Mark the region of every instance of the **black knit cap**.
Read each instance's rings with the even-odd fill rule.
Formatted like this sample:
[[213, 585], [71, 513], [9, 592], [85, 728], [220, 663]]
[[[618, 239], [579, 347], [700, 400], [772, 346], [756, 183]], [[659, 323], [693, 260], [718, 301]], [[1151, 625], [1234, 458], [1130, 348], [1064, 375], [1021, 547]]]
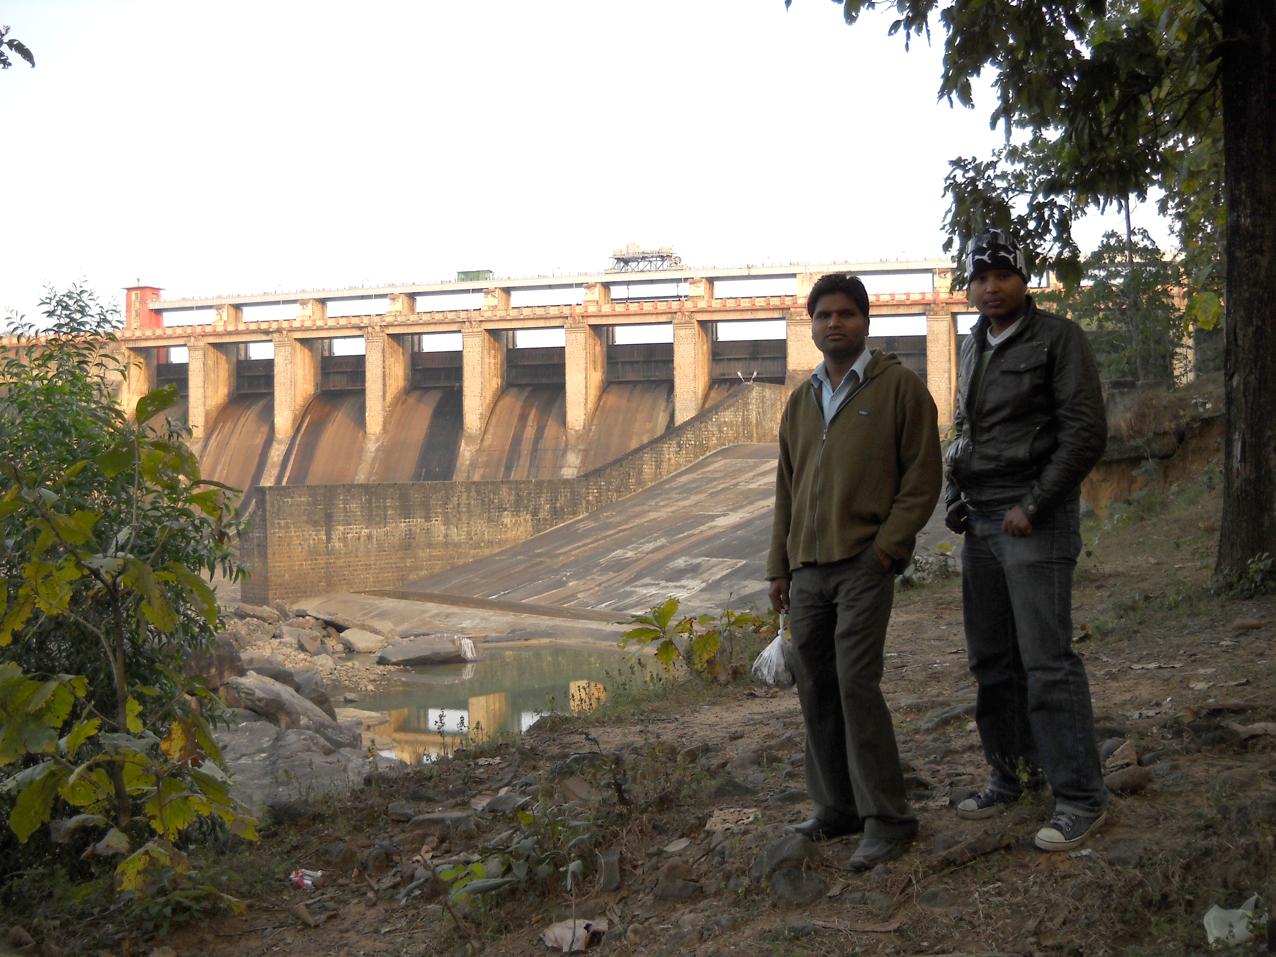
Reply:
[[968, 281], [973, 279], [981, 273], [992, 270], [1006, 270], [1015, 272], [1028, 282], [1025, 257], [1019, 245], [1006, 231], [990, 228], [973, 239], [968, 249], [966, 264]]

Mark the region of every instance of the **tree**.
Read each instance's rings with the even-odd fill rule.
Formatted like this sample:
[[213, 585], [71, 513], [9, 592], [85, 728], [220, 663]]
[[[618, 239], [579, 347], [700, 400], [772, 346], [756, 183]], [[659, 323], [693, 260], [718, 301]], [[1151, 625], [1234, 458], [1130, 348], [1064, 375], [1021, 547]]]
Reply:
[[1215, 575], [1221, 583], [1238, 578], [1255, 555], [1276, 553], [1276, 324], [1270, 320], [1271, 291], [1276, 285], [1276, 165], [1276, 4], [1266, 0], [948, 0], [839, 0], [847, 24], [855, 24], [863, 11], [892, 6], [898, 15], [889, 32], [928, 37], [933, 14], [946, 34], [939, 96], [972, 106], [972, 80], [990, 67], [997, 101], [990, 121], [1007, 129], [1007, 146], [988, 160], [955, 159], [946, 187], [951, 203], [946, 228], [959, 263], [964, 241], [986, 225], [1011, 228], [1043, 254], [1036, 266], [1051, 266], [1065, 282], [1080, 279], [1079, 252], [1071, 236], [1072, 221], [1085, 208], [1145, 199], [1156, 188], [1166, 191], [1162, 208], [1176, 216], [1188, 271], [1190, 316], [1208, 325], [1218, 308], [1216, 260], [1208, 248], [1211, 237], [1223, 234], [1222, 272], [1226, 318], [1225, 387], [1227, 421], [1222, 517]]
[[1111, 230], [1103, 236], [1098, 248], [1081, 263], [1086, 282], [1052, 297], [1050, 308], [1072, 318], [1088, 330], [1105, 380], [1122, 379], [1143, 383], [1173, 381], [1175, 350], [1189, 334], [1184, 311], [1173, 295], [1184, 285], [1180, 263], [1166, 258], [1146, 230], [1134, 230], [1129, 238]]
[[[47, 328], [37, 336], [30, 325], [18, 325], [9, 343], [0, 343], [0, 606], [0, 799], [11, 833], [24, 844], [63, 808], [72, 808], [76, 825], [105, 830], [93, 853], [123, 858], [114, 871], [120, 890], [145, 894], [155, 878], [189, 869], [178, 842], [194, 824], [214, 820], [238, 835], [252, 836], [253, 824], [231, 798], [207, 720], [218, 709], [215, 697], [188, 665], [214, 641], [220, 611], [208, 580], [214, 573], [239, 574], [231, 549], [235, 494], [202, 478], [179, 426], [147, 424], [178, 397], [173, 386], [144, 395], [131, 418], [115, 405], [115, 383], [127, 373], [112, 331], [115, 319], [86, 290], [74, 289], [44, 299]], [[4, 846], [0, 880], [22, 865], [18, 850]]]
[[11, 28], [7, 26], [0, 26], [0, 69], [8, 69], [13, 64], [9, 54], [9, 50], [24, 60], [32, 67], [36, 66], [32, 52], [20, 41], [15, 38], [6, 38]]

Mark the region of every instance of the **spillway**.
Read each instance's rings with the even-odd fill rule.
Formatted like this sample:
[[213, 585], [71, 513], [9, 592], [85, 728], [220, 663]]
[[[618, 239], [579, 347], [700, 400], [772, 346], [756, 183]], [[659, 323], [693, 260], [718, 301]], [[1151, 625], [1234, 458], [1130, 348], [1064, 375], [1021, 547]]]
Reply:
[[370, 480], [379, 483], [450, 480], [454, 475], [462, 430], [461, 390], [453, 388], [423, 388], [407, 391], [392, 408], [387, 420], [385, 434], [374, 459]]
[[662, 434], [673, 424], [673, 388], [671, 382], [623, 382], [609, 384], [604, 389], [581, 451], [580, 471], [585, 472], [606, 464]]
[[507, 389], [500, 395], [491, 412], [479, 446], [470, 462], [468, 478], [473, 480], [546, 479], [560, 478], [566, 452], [565, 395], [562, 385], [518, 386]]
[[279, 481], [282, 485], [346, 484], [354, 482], [362, 456], [364, 444], [365, 398], [363, 391], [344, 391], [340, 392], [319, 392], [306, 407], [285, 458]]
[[206, 438], [200, 456], [204, 477], [244, 490], [260, 484], [273, 437], [273, 397], [269, 395], [234, 396], [219, 412]]
[[744, 382], [721, 380], [712, 382], [706, 395], [703, 403], [702, 412], [719, 404], [744, 385]]

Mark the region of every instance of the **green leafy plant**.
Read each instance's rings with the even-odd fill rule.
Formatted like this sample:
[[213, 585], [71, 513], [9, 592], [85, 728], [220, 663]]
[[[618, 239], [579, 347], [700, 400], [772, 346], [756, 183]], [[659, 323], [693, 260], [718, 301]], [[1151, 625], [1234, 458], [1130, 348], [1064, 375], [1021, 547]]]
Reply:
[[589, 822], [574, 817], [568, 808], [547, 802], [538, 802], [529, 809], [522, 809], [515, 814], [520, 828], [510, 836], [509, 842], [486, 849], [482, 860], [453, 865], [439, 870], [438, 877], [449, 885], [449, 895], [453, 899], [491, 894], [517, 885], [550, 887], [556, 875], [562, 875], [562, 887], [569, 893], [576, 892], [592, 858], [594, 834]]
[[230, 546], [237, 531], [234, 490], [203, 480], [180, 425], [149, 425], [179, 399], [173, 386], [146, 394], [129, 417], [117, 404], [116, 387], [132, 373], [112, 332], [114, 319], [88, 291], [76, 288], [44, 299], [46, 330], [19, 323], [0, 354], [0, 537], [6, 545], [0, 557], [0, 776], [10, 831], [22, 844], [66, 809], [79, 815], [70, 821], [102, 832], [89, 856], [120, 860], [113, 870], [117, 890], [143, 895], [164, 881], [180, 883], [192, 868], [180, 842], [200, 823], [210, 821], [241, 837], [255, 838], [254, 822], [231, 797], [208, 720], [218, 712], [218, 701], [189, 666], [214, 643], [220, 610], [209, 580], [215, 574], [239, 577]]
[[762, 640], [774, 636], [777, 626], [774, 614], [760, 615], [745, 611], [726, 610], [717, 615], [708, 615], [676, 617], [680, 607], [679, 599], [672, 597], [647, 612], [634, 615], [622, 623], [631, 626], [622, 636], [620, 644], [623, 648], [632, 642], [642, 646], [655, 646], [655, 656], [668, 671], [680, 664], [692, 675], [718, 681], [730, 681], [743, 674]]

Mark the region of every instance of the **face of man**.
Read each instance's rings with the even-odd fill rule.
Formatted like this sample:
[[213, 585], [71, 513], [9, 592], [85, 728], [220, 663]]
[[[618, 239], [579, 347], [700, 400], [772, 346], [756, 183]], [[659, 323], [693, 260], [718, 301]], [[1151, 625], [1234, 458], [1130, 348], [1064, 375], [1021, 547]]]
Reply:
[[1021, 276], [1012, 270], [992, 269], [979, 274], [969, 282], [969, 295], [972, 302], [981, 314], [998, 324], [1010, 324], [1022, 314], [1026, 301], [1027, 285]]
[[815, 344], [826, 357], [838, 362], [853, 361], [864, 348], [869, 327], [869, 320], [849, 296], [844, 293], [837, 292], [822, 296], [816, 303], [812, 318], [812, 337]]

